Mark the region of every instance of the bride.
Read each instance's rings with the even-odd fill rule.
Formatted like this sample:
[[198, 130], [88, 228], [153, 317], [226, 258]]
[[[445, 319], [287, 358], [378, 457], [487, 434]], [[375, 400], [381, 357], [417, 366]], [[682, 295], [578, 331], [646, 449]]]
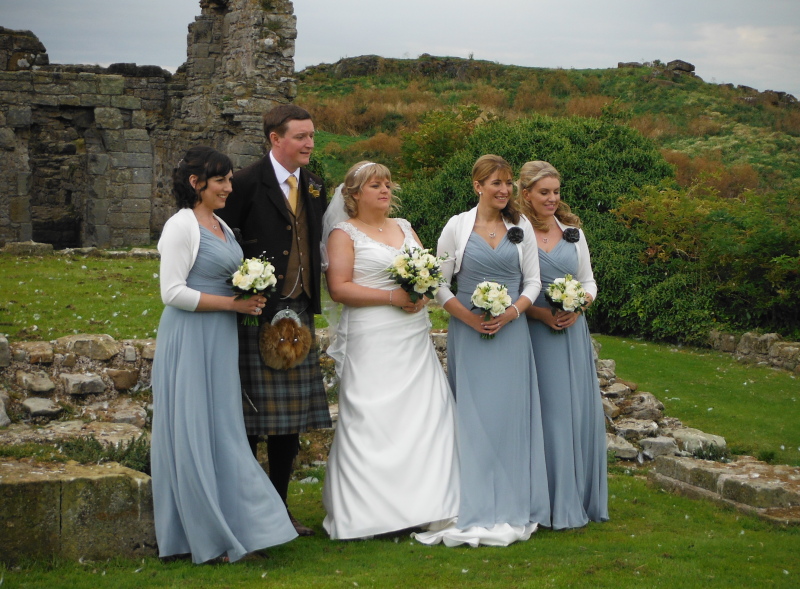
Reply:
[[453, 398], [429, 337], [429, 324], [425, 298], [415, 303], [395, 282], [387, 270], [404, 246], [422, 247], [408, 221], [387, 217], [396, 205], [390, 171], [380, 163], [360, 162], [349, 170], [326, 213], [325, 232], [330, 232], [327, 244], [329, 266], [326, 273], [331, 299], [345, 305], [328, 353], [335, 361], [340, 380], [339, 421], [329, 456], [322, 501], [327, 512], [323, 525], [332, 539], [362, 538], [420, 526], [457, 516], [459, 501], [458, 465], [455, 447]]

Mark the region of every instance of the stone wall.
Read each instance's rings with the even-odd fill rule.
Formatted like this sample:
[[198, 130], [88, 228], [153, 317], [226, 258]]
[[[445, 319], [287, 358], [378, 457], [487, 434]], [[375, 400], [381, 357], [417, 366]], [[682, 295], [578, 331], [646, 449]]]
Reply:
[[740, 335], [713, 330], [709, 337], [709, 344], [713, 349], [734, 354], [737, 359], [744, 362], [771, 366], [800, 374], [800, 342], [783, 341], [781, 336], [775, 333], [761, 334], [750, 332]]
[[275, 0], [267, 4], [253, 0], [200, 0], [201, 15], [188, 27], [187, 60], [174, 75], [158, 67], [116, 63], [109, 67], [50, 64], [46, 50], [32, 32], [0, 29], [0, 165], [6, 181], [0, 184], [0, 246], [7, 242], [32, 240], [62, 247], [96, 246], [115, 247], [148, 244], [158, 236], [165, 220], [172, 214], [171, 174], [183, 151], [195, 144], [208, 144], [229, 154], [237, 168], [250, 163], [263, 154], [264, 140], [260, 116], [275, 104], [290, 102], [296, 94], [293, 62], [296, 21], [290, 0]]

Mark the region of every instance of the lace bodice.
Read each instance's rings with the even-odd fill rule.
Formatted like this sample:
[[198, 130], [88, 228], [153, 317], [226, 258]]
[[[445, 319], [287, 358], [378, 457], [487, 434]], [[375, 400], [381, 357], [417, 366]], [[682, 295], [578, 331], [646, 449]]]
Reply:
[[353, 240], [355, 256], [353, 274], [353, 281], [358, 284], [375, 288], [390, 289], [397, 288], [397, 284], [387, 269], [392, 263], [395, 257], [402, 251], [403, 247], [419, 247], [415, 239], [409, 222], [404, 219], [397, 219], [398, 225], [404, 233], [405, 239], [401, 248], [396, 248], [373, 239], [348, 222], [342, 222], [335, 225], [334, 229], [341, 229]]

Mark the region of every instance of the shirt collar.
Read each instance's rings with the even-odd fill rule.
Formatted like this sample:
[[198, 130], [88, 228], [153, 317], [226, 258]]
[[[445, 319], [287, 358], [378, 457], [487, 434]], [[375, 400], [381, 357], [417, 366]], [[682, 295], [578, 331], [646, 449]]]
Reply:
[[292, 174], [281, 165], [270, 151], [269, 154], [272, 165], [279, 185], [284, 185], [286, 181], [290, 175], [294, 175], [298, 182], [299, 187], [299, 169]]

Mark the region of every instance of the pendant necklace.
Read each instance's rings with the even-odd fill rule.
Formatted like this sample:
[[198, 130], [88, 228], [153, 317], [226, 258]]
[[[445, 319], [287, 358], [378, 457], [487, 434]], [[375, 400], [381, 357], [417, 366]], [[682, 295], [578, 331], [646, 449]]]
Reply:
[[488, 234], [491, 239], [493, 239], [495, 238], [497, 234], [497, 230], [493, 231], [495, 232], [489, 232]]
[[379, 227], [377, 227], [367, 223], [358, 217], [357, 220], [359, 221], [365, 225], [374, 229], [376, 229], [380, 232], [383, 232], [383, 228], [387, 222], [388, 218], [384, 220], [383, 224]]

